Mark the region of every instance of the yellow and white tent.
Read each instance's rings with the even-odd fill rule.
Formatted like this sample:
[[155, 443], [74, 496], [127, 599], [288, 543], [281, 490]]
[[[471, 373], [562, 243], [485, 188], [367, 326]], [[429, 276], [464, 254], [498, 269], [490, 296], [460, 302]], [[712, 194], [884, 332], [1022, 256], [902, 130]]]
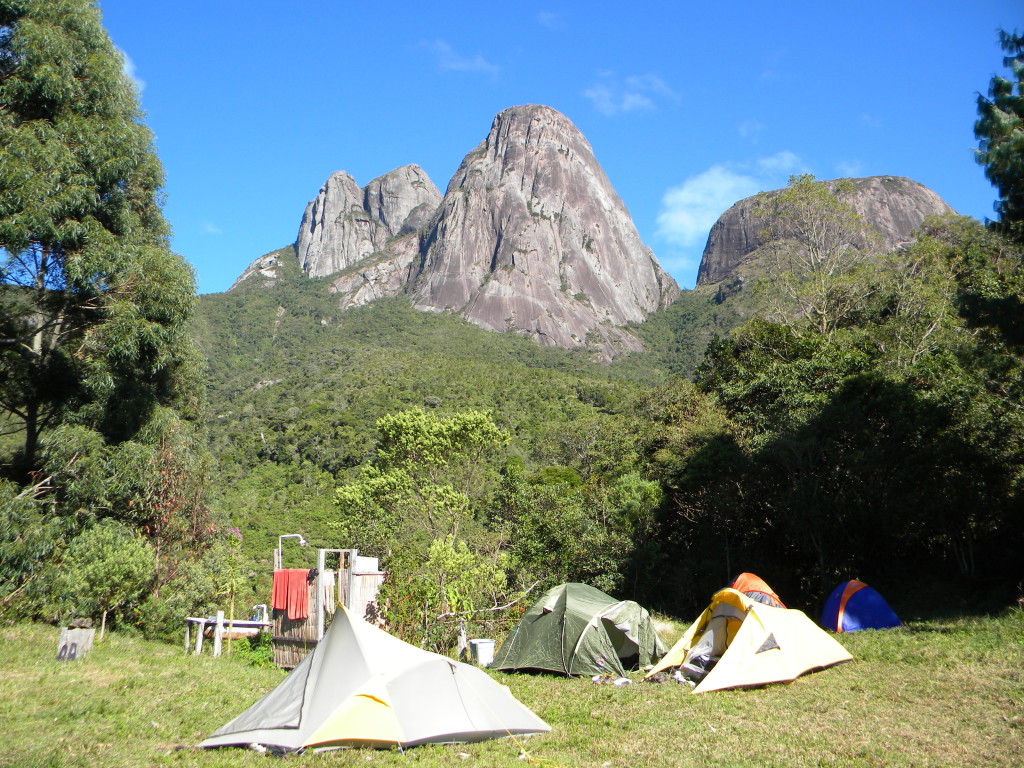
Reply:
[[647, 677], [677, 666], [687, 675], [691, 669], [699, 680], [693, 693], [790, 681], [808, 672], [848, 661], [853, 658], [842, 645], [820, 628], [801, 611], [770, 606], [751, 599], [734, 589], [723, 589], [713, 596], [711, 603], [661, 661], [648, 673]]
[[203, 741], [198, 747], [261, 745], [287, 751], [311, 748], [364, 746], [379, 747], [409, 747], [427, 743], [475, 742], [504, 736], [550, 731], [549, 727], [502, 686], [478, 668], [414, 647], [340, 608], [321, 642], [276, 688]]

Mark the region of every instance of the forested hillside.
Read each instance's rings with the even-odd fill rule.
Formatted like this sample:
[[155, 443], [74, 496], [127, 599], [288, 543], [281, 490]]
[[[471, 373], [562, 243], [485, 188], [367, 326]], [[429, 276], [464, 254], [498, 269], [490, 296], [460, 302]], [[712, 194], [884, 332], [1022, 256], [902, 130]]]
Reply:
[[[421, 413], [424, 420], [407, 428], [429, 430], [430, 424], [453, 422], [475, 412], [489, 446], [475, 457], [478, 473], [466, 498], [462, 533], [491, 555], [520, 552], [502, 592], [510, 595], [525, 582], [575, 577], [597, 579], [608, 589], [622, 585], [635, 542], [622, 509], [624, 494], [640, 495], [640, 517], [651, 517], [660, 497], [656, 484], [647, 479], [644, 459], [652, 436], [640, 411], [651, 394], [671, 379], [646, 356], [614, 367], [589, 361], [585, 352], [542, 347], [524, 336], [488, 333], [454, 316], [417, 312], [405, 298], [386, 299], [342, 314], [321, 281], [309, 279], [294, 266], [283, 271], [273, 285], [202, 297], [196, 336], [209, 361], [210, 444], [220, 463], [217, 483], [211, 490], [211, 504], [242, 529], [244, 551], [259, 564], [259, 585], [268, 584], [270, 555], [278, 534], [299, 530], [314, 544], [361, 548], [368, 554], [386, 554], [395, 543], [370, 536], [371, 520], [345, 520], [335, 498], [336, 487], [359, 482], [366, 467], [379, 460], [383, 446], [377, 420], [406, 412]], [[544, 496], [531, 521], [509, 507], [519, 502], [509, 496], [520, 485]], [[466, 469], [443, 469], [447, 485], [464, 488]], [[424, 542], [408, 556], [426, 560], [433, 536]], [[539, 527], [528, 542], [518, 527]], [[535, 555], [543, 550], [556, 555], [549, 563]], [[393, 499], [377, 503], [377, 508], [399, 503]], [[515, 527], [517, 544], [508, 541]]]
[[[452, 316], [417, 312], [399, 297], [340, 314], [321, 284], [294, 271], [267, 287], [202, 298], [198, 337], [210, 363], [211, 447], [221, 464], [212, 504], [242, 529], [244, 548], [265, 584], [276, 535], [295, 530], [319, 544], [359, 548], [390, 563], [393, 621], [415, 633], [433, 616], [501, 604], [534, 584], [579, 579], [668, 611], [686, 613], [737, 570], [755, 570], [809, 607], [841, 578], [858, 575], [881, 585], [941, 582], [991, 587], [1007, 599], [1019, 574], [1022, 434], [1018, 287], [1021, 276], [1019, 247], [974, 221], [953, 216], [929, 220], [917, 243], [892, 254], [850, 259], [827, 276], [794, 263], [757, 291], [693, 291], [637, 329], [649, 349], [605, 365], [513, 335], [486, 333]], [[780, 227], [788, 215], [848, 216], [839, 201], [804, 177], [778, 198], [798, 213], [776, 212]], [[833, 247], [840, 250], [850, 235], [839, 228]], [[802, 255], [798, 237], [785, 246]]]

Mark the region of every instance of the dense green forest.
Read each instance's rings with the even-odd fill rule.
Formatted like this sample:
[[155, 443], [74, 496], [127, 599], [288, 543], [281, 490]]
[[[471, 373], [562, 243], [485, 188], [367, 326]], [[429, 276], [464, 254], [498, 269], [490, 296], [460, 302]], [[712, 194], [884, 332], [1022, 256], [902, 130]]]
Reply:
[[[755, 570], [811, 608], [842, 578], [856, 575], [883, 586], [957, 582], [1010, 600], [1020, 571], [1022, 421], [1019, 317], [1020, 248], [974, 220], [950, 217], [929, 221], [915, 244], [897, 253], [852, 262], [822, 289], [822, 316], [797, 311], [773, 321], [769, 305], [744, 322], [754, 299], [740, 312], [717, 292], [691, 293], [643, 326], [648, 351], [606, 365], [588, 362], [582, 353], [543, 348], [519, 337], [487, 333], [452, 316], [418, 313], [399, 297], [340, 314], [321, 287], [293, 268], [273, 284], [203, 298], [197, 338], [211, 363], [210, 436], [221, 470], [210, 503], [243, 530], [243, 548], [265, 584], [276, 535], [298, 529], [317, 544], [351, 546], [382, 557], [406, 579], [404, 598], [434, 615], [501, 604], [533, 584], [580, 579], [669, 612], [687, 614], [738, 570]], [[713, 339], [699, 365], [680, 352], [692, 327]], [[820, 191], [811, 179], [796, 179], [788, 192], [795, 198]], [[397, 615], [401, 601], [392, 593], [395, 620], [422, 627], [424, 615]], [[477, 593], [452, 579], [473, 567]]]
[[[246, 286], [227, 294], [202, 297], [196, 336], [209, 361], [210, 447], [221, 463], [217, 482], [210, 490], [211, 506], [241, 529], [243, 552], [259, 565], [257, 583], [264, 589], [269, 580], [271, 551], [281, 533], [300, 531], [314, 544], [360, 548], [363, 552], [416, 562], [428, 562], [430, 546], [449, 530], [441, 522], [433, 527], [417, 516], [434, 488], [458, 489], [459, 543], [473, 544], [473, 556], [503, 561], [501, 598], [538, 579], [590, 578], [611, 589], [622, 584], [633, 545], [627, 523], [608, 505], [624, 504], [623, 494], [639, 495], [643, 516], [652, 516], [661, 492], [647, 474], [644, 459], [651, 437], [638, 407], [671, 378], [645, 356], [610, 367], [589, 361], [585, 353], [542, 347], [526, 337], [488, 333], [454, 316], [417, 312], [401, 297], [340, 313], [321, 281], [307, 279], [287, 257], [273, 286]], [[406, 467], [416, 500], [377, 499], [346, 510], [336, 490], [366, 485], [368, 468], [381, 469], [386, 420], [415, 413], [421, 417], [401, 427], [443, 444], [442, 455], [416, 458], [419, 464], [429, 463], [429, 478], [418, 476], [416, 466]], [[386, 529], [395, 536], [410, 539], [410, 552], [370, 530], [372, 519], [391, 503], [418, 522]], [[428, 434], [476, 417], [466, 441], [480, 440], [469, 462], [452, 460], [460, 439]], [[533, 554], [569, 545], [580, 550], [543, 563]], [[538, 507], [529, 514], [511, 507], [527, 498]], [[591, 513], [595, 504], [605, 509], [600, 517]], [[406, 567], [411, 579], [425, 577]], [[474, 607], [485, 595], [473, 595]]]
[[632, 330], [646, 348], [601, 365], [584, 350], [545, 348], [522, 336], [488, 333], [450, 314], [419, 313], [401, 296], [342, 312], [325, 282], [304, 276], [290, 246], [279, 251], [276, 279], [252, 278], [228, 293], [195, 298], [191, 273], [169, 250], [157, 192], [163, 179], [150, 136], [94, 7], [84, 0], [40, 0], [0, 6], [0, 253], [4, 257], [0, 297], [0, 617], [61, 620], [75, 613], [138, 626], [157, 637], [178, 632], [182, 616], [268, 600], [272, 550], [280, 534], [301, 532], [313, 546], [352, 548], [380, 557], [389, 576], [383, 597], [390, 628], [412, 641], [446, 651], [453, 641], [452, 615], [488, 616], [496, 633], [516, 612], [477, 613], [566, 580], [582, 581], [671, 614], [689, 616], [738, 571], [757, 571], [795, 606], [812, 610], [839, 579], [861, 577], [913, 612], [941, 608], [937, 584], [997, 606], [1018, 598], [1024, 573], [1024, 274], [1019, 197], [1024, 185], [1021, 37], [1002, 35], [1013, 80], [997, 78], [979, 104], [979, 160], [998, 190], [1000, 220], [984, 223], [956, 216], [929, 219], [913, 244], [886, 254], [843, 196], [805, 175], [758, 203], [774, 265], [752, 285], [734, 281], [692, 291]]

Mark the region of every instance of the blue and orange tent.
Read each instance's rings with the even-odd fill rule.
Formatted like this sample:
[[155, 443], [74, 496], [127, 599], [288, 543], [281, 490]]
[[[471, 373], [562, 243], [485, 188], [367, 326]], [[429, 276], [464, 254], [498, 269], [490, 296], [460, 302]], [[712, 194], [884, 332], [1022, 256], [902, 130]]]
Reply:
[[826, 629], [836, 632], [847, 632], [868, 629], [883, 629], [901, 626], [902, 622], [891, 608], [877, 591], [865, 583], [857, 580], [849, 580], [838, 585], [827, 599], [822, 614], [821, 625]]

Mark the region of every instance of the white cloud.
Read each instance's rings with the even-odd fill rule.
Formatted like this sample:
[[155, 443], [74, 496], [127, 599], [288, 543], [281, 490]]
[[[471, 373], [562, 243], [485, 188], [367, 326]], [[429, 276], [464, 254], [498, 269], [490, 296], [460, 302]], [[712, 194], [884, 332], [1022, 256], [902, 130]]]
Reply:
[[658, 100], [677, 100], [677, 95], [662, 79], [653, 74], [632, 75], [621, 80], [612, 73], [601, 73], [601, 81], [585, 89], [582, 94], [590, 100], [600, 113], [610, 116], [626, 113], [656, 110]]
[[762, 176], [774, 179], [780, 176], [785, 175], [787, 181], [790, 174], [808, 173], [808, 169], [795, 153], [785, 150], [771, 156], [757, 159], [756, 164]]
[[757, 120], [747, 120], [740, 124], [737, 130], [741, 138], [747, 139], [753, 143], [757, 143], [759, 137], [765, 126]]
[[737, 173], [721, 165], [716, 165], [667, 190], [662, 199], [661, 209], [657, 218], [658, 226], [657, 235], [673, 246], [688, 247], [703, 243], [711, 227], [720, 215], [736, 201], [760, 191], [761, 185], [754, 177]]
[[584, 90], [583, 95], [587, 98], [591, 100], [597, 110], [603, 114], [608, 115], [612, 115], [619, 111], [613, 92], [608, 86], [602, 85], [596, 85]]
[[873, 129], [881, 128], [883, 123], [881, 119], [875, 116], [866, 113], [861, 115], [860, 121], [865, 127]]
[[561, 26], [559, 22], [559, 17], [555, 13], [548, 11], [540, 11], [537, 15], [537, 21], [542, 26], [551, 29], [555, 29]]
[[210, 235], [219, 235], [223, 234], [223, 230], [212, 222], [206, 221], [203, 224], [203, 233]]
[[657, 220], [656, 239], [668, 246], [659, 253], [661, 264], [685, 287], [693, 286], [697, 268], [711, 228], [720, 216], [735, 203], [760, 191], [779, 188], [786, 185], [789, 175], [807, 171], [805, 164], [793, 152], [783, 151], [771, 156], [759, 158], [745, 164], [717, 164], [668, 189], [663, 196]]
[[618, 106], [619, 111], [627, 113], [629, 112], [653, 110], [655, 107], [654, 101], [648, 96], [639, 92], [634, 91], [622, 94], [619, 101]]
[[675, 92], [660, 78], [653, 74], [648, 73], [643, 75], [636, 75], [627, 77], [625, 81], [627, 88], [636, 91], [646, 91], [672, 99], [676, 98]]
[[421, 44], [421, 48], [431, 54], [435, 59], [439, 68], [446, 71], [478, 72], [492, 75], [496, 75], [500, 70], [498, 66], [490, 63], [479, 54], [475, 56], [465, 56], [456, 51], [450, 44], [442, 40], [435, 41]]
[[858, 177], [863, 175], [863, 164], [859, 161], [840, 161], [835, 164], [836, 173], [840, 177]]
[[133, 82], [141, 95], [146, 86], [146, 82], [137, 75], [136, 68], [134, 63], [127, 53], [119, 49], [123, 60], [123, 74]]

